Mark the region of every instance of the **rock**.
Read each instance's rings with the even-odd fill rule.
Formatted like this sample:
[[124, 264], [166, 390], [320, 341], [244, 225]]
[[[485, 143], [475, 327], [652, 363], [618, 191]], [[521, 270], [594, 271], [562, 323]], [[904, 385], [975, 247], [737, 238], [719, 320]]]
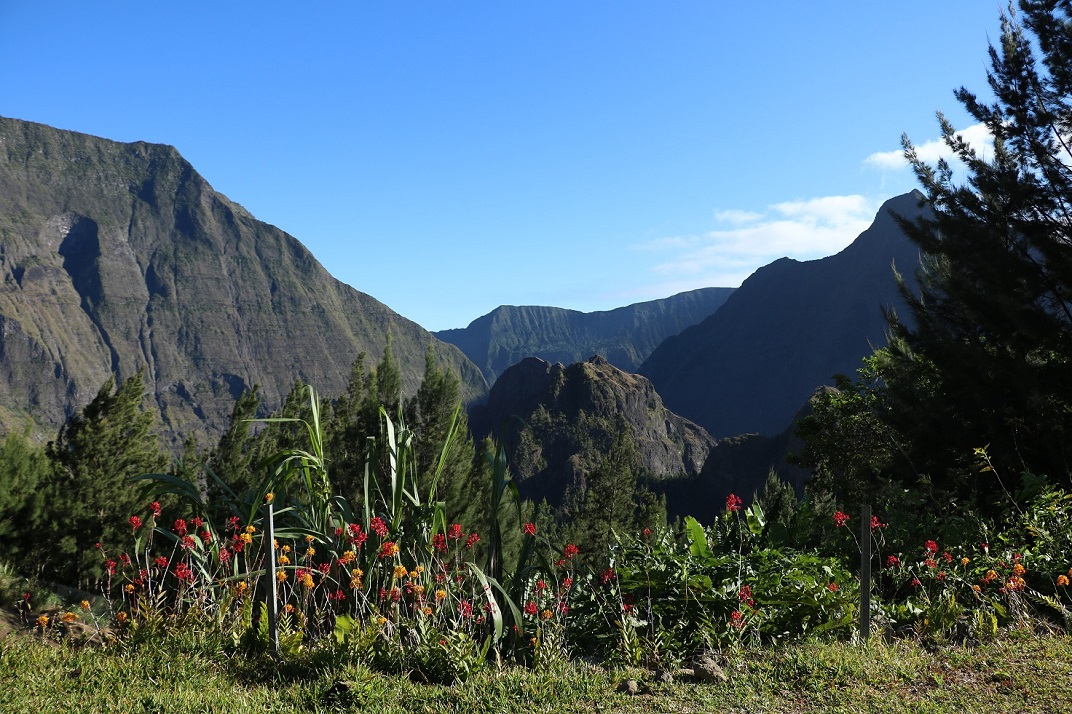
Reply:
[[702, 655], [692, 662], [693, 677], [702, 681], [712, 681], [725, 682], [729, 679], [720, 666], [708, 655]]
[[666, 685], [673, 684], [674, 679], [671, 673], [664, 670], [661, 670], [655, 673], [654, 681], [659, 684]]
[[638, 682], [634, 679], [628, 679], [619, 684], [616, 690], [620, 693], [627, 694], [630, 696], [636, 696], [640, 690]]

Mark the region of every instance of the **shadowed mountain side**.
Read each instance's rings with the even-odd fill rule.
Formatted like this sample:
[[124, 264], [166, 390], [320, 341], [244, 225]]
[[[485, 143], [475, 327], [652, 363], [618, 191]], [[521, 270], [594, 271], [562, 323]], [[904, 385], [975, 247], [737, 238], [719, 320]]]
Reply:
[[599, 356], [567, 367], [528, 357], [502, 374], [492, 388], [485, 404], [472, 407], [470, 423], [476, 436], [505, 434], [510, 467], [523, 495], [534, 500], [545, 498], [556, 506], [568, 489], [575, 487], [609, 450], [617, 433], [625, 427], [631, 431], [641, 472], [655, 480], [698, 474], [714, 441], [703, 429], [667, 410], [648, 379], [621, 371]]
[[650, 379], [670, 409], [698, 423], [718, 438], [746, 433], [777, 434], [784, 430], [801, 404], [805, 402], [817, 386], [828, 384], [835, 373], [854, 374], [862, 358], [886, 343], [886, 323], [881, 309], [887, 306], [903, 306], [890, 264], [911, 280], [919, 260], [918, 251], [900, 229], [890, 212], [910, 218], [920, 215], [922, 194], [914, 192], [886, 201], [871, 227], [838, 255], [803, 263], [785, 257], [758, 270], [744, 282], [714, 315], [660, 344], [638, 371]]
[[612, 310], [587, 313], [553, 307], [531, 306], [502, 306], [473, 321], [468, 327], [435, 332], [436, 337], [456, 345], [481, 369], [490, 384], [509, 367], [527, 357], [537, 357], [553, 363], [573, 364], [595, 354], [605, 357], [610, 363], [627, 372], [633, 372], [663, 340], [700, 321], [717, 311], [733, 292], [733, 288], [705, 288], [682, 293], [663, 299], [639, 303]]
[[278, 405], [297, 377], [328, 395], [344, 393], [352, 361], [363, 351], [378, 360], [390, 333], [407, 391], [414, 392], [423, 373], [426, 345], [436, 342], [439, 359], [461, 375], [463, 396], [482, 396], [487, 386], [477, 368], [454, 346], [437, 342], [431, 334], [374, 299], [333, 279], [297, 239], [255, 218], [211, 187], [173, 147], [139, 142], [125, 144], [18, 120], [0, 118], [0, 417], [28, 417], [51, 430], [90, 400], [112, 371], [124, 378], [144, 365], [146, 385], [162, 413], [164, 432], [172, 439], [201, 433], [218, 434], [226, 425], [235, 398], [248, 387], [259, 383], [269, 407]]

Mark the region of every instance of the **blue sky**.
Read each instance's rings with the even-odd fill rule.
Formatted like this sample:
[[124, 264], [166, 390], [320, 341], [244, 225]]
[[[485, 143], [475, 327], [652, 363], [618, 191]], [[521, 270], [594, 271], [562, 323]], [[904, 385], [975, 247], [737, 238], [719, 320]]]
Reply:
[[961, 85], [985, 95], [986, 43], [998, 40], [1001, 0], [709, 2], [520, 2], [200, 2], [0, 0], [0, 114], [123, 141], [143, 140], [174, 145], [218, 191], [301, 240], [333, 275], [430, 329], [461, 327], [500, 304], [552, 305], [585, 311], [602, 310], [704, 286], [735, 286], [756, 268], [784, 255], [806, 260], [835, 253], [868, 226], [882, 200], [916, 187], [897, 157], [902, 132], [927, 149], [938, 134], [934, 111], [943, 110], [959, 129], [971, 126], [951, 92]]

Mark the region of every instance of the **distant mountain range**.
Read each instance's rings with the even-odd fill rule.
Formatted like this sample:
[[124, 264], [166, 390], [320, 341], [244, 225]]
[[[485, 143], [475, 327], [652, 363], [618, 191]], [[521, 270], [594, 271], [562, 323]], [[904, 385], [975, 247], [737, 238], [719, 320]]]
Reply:
[[171, 146], [117, 142], [13, 119], [0, 118], [0, 419], [10, 425], [29, 420], [46, 435], [89, 400], [112, 372], [124, 377], [144, 367], [146, 383], [162, 416], [164, 433], [175, 439], [198, 433], [216, 435], [225, 427], [235, 399], [245, 389], [259, 383], [268, 405], [278, 405], [297, 378], [314, 385], [326, 395], [344, 393], [352, 362], [364, 350], [373, 363], [380, 358], [389, 333], [409, 394], [414, 392], [423, 372], [426, 347], [435, 343], [438, 358], [461, 376], [463, 394], [469, 399], [484, 395], [487, 385], [479, 371], [455, 346], [443, 343], [373, 298], [336, 281], [293, 236], [260, 221], [216, 191]]
[[439, 360], [458, 375], [476, 435], [497, 434], [512, 416], [532, 427], [511, 432], [515, 474], [529, 495], [556, 500], [598, 460], [616, 428], [628, 427], [634, 435], [642, 469], [668, 495], [672, 509], [715, 509], [728, 489], [749, 496], [773, 466], [798, 487], [807, 476], [784, 465], [784, 455], [794, 448], [790, 422], [816, 389], [838, 373], [852, 374], [872, 348], [886, 343], [882, 307], [901, 305], [891, 264], [911, 279], [919, 255], [892, 216], [916, 217], [923, 209], [917, 192], [884, 203], [873, 225], [838, 255], [805, 263], [783, 258], [758, 270], [739, 289], [707, 288], [604, 312], [584, 313], [551, 307], [501, 307], [460, 329], [431, 334], [369, 296], [335, 280], [295, 238], [262, 222], [217, 192], [171, 146], [118, 142], [0, 117], [0, 428], [31, 426], [44, 438], [86, 403], [110, 375], [127, 376], [142, 368], [151, 398], [162, 416], [162, 431], [174, 446], [186, 436], [216, 438], [225, 426], [236, 396], [258, 383], [269, 408], [277, 406], [297, 378], [330, 396], [344, 393], [352, 363], [361, 351], [378, 361], [389, 336], [407, 394], [414, 394], [423, 372], [425, 350], [432, 344]]
[[527, 357], [535, 357], [554, 363], [572, 364], [597, 354], [625, 372], [634, 372], [661, 342], [716, 312], [733, 292], [733, 288], [704, 288], [678, 294], [668, 298], [635, 304], [613, 310], [587, 313], [547, 306], [501, 306], [470, 323], [468, 327], [434, 332], [438, 339], [457, 345], [481, 370], [490, 385], [507, 369]]

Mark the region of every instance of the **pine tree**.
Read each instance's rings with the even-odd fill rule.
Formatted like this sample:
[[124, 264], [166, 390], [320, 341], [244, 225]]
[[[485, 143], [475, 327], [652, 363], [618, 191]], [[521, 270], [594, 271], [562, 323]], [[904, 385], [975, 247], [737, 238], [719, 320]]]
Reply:
[[92, 402], [63, 426], [56, 439], [48, 444], [46, 451], [57, 475], [46, 491], [47, 513], [35, 527], [40, 562], [47, 575], [62, 582], [83, 584], [100, 574], [101, 558], [94, 545], [101, 543], [120, 549], [128, 542], [130, 531], [127, 521], [131, 515], [143, 512], [147, 504], [139, 502], [139, 489], [128, 480], [143, 474], [164, 472], [170, 463], [153, 430], [154, 414], [141, 408], [144, 394], [143, 371], [138, 371], [115, 389], [114, 378], [109, 378]]
[[902, 225], [927, 256], [922, 267], [918, 295], [907, 290], [912, 320], [903, 322], [891, 315], [891, 345], [879, 355], [878, 371], [888, 388], [883, 397], [883, 419], [910, 442], [909, 458], [915, 469], [953, 491], [995, 499], [996, 484], [969, 474], [975, 448], [988, 445], [997, 466], [1011, 475], [1026, 469], [1068, 482], [1072, 457], [1072, 147], [1072, 3], [1067, 0], [1021, 0], [1022, 22], [1013, 11], [1003, 16], [1000, 47], [991, 47], [988, 80], [995, 100], [986, 103], [964, 87], [954, 94], [972, 117], [985, 125], [994, 137], [993, 158], [981, 156], [939, 115], [943, 138], [966, 169], [967, 183], [958, 183], [952, 166], [943, 159], [933, 168], [922, 161], [907, 138], [904, 148], [934, 213]]

